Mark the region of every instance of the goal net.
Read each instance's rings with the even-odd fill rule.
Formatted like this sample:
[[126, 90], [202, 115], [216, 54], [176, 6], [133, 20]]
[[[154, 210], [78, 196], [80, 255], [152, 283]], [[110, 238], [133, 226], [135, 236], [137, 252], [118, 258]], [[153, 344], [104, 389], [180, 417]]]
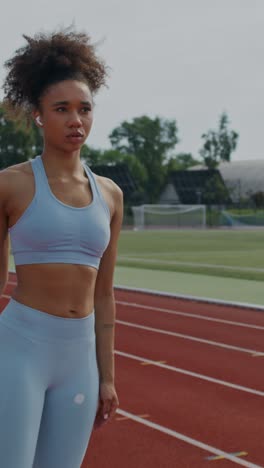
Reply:
[[241, 215], [229, 212], [228, 212], [224, 210], [221, 212], [222, 218], [222, 224], [228, 225], [229, 226], [241, 228], [246, 227], [253, 227], [264, 226], [264, 211], [262, 210], [258, 210], [254, 213], [242, 214]]
[[132, 207], [134, 222], [134, 229], [161, 228], [165, 229], [172, 228], [206, 228], [206, 205], [171, 205], [145, 204], [143, 205]]

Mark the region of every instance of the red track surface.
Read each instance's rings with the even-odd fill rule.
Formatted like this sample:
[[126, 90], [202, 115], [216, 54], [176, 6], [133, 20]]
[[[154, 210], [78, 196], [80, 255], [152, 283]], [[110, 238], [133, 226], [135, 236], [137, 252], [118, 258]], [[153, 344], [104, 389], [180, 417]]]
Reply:
[[[93, 432], [82, 468], [205, 468], [214, 465], [220, 468], [235, 466], [264, 467], [264, 312], [212, 304], [181, 300], [160, 296], [116, 290], [117, 316], [115, 349], [116, 353], [116, 385], [120, 402], [120, 406], [115, 418], [100, 429]], [[233, 455], [234, 459], [223, 458], [216, 461], [207, 460], [220, 450], [228, 454], [247, 452], [244, 456]], [[10, 282], [4, 293], [9, 296], [16, 280], [15, 274], [10, 274]], [[1, 298], [1, 310], [9, 299]], [[129, 417], [124, 419], [123, 412], [127, 412]], [[144, 360], [149, 360], [148, 365], [143, 365]], [[130, 419], [138, 416], [138, 420]]]

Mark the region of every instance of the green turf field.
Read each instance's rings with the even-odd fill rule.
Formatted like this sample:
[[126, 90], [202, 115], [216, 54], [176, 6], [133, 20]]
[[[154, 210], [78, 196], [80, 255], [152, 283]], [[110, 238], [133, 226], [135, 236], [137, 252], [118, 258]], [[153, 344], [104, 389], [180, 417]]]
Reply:
[[185, 272], [195, 274], [200, 274], [260, 281], [264, 281], [264, 230], [246, 230], [242, 231], [234, 230], [215, 230], [157, 231], [122, 231], [119, 244], [118, 266], [122, 266], [178, 272]]
[[264, 307], [264, 295], [263, 282], [243, 279], [219, 277], [199, 274], [200, 275], [180, 272], [174, 272], [117, 266], [115, 270], [115, 285], [123, 287], [147, 289], [191, 297], [211, 299], [230, 302], [253, 304]]

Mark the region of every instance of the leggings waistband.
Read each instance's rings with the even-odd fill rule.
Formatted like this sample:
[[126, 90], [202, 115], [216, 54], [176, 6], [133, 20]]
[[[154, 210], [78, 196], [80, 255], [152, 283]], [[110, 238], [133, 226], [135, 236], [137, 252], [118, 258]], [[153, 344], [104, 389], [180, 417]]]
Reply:
[[95, 331], [94, 327], [95, 321], [95, 315], [94, 311], [85, 317], [79, 318], [67, 318], [53, 315], [28, 306], [18, 302], [12, 298], [11, 299], [0, 315], [0, 319], [5, 325], [15, 329], [22, 334], [32, 337], [55, 340], [85, 339], [91, 339], [95, 337]]

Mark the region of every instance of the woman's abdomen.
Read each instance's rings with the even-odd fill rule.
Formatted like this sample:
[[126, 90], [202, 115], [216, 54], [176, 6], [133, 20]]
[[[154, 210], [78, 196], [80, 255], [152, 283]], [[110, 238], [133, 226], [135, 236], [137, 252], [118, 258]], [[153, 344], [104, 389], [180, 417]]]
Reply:
[[17, 301], [34, 308], [42, 310], [55, 315], [69, 317], [83, 317], [92, 312], [94, 305], [94, 293], [97, 271], [95, 268], [82, 265], [62, 264], [37, 264], [21, 265], [16, 267], [17, 277], [17, 286], [11, 296]]

